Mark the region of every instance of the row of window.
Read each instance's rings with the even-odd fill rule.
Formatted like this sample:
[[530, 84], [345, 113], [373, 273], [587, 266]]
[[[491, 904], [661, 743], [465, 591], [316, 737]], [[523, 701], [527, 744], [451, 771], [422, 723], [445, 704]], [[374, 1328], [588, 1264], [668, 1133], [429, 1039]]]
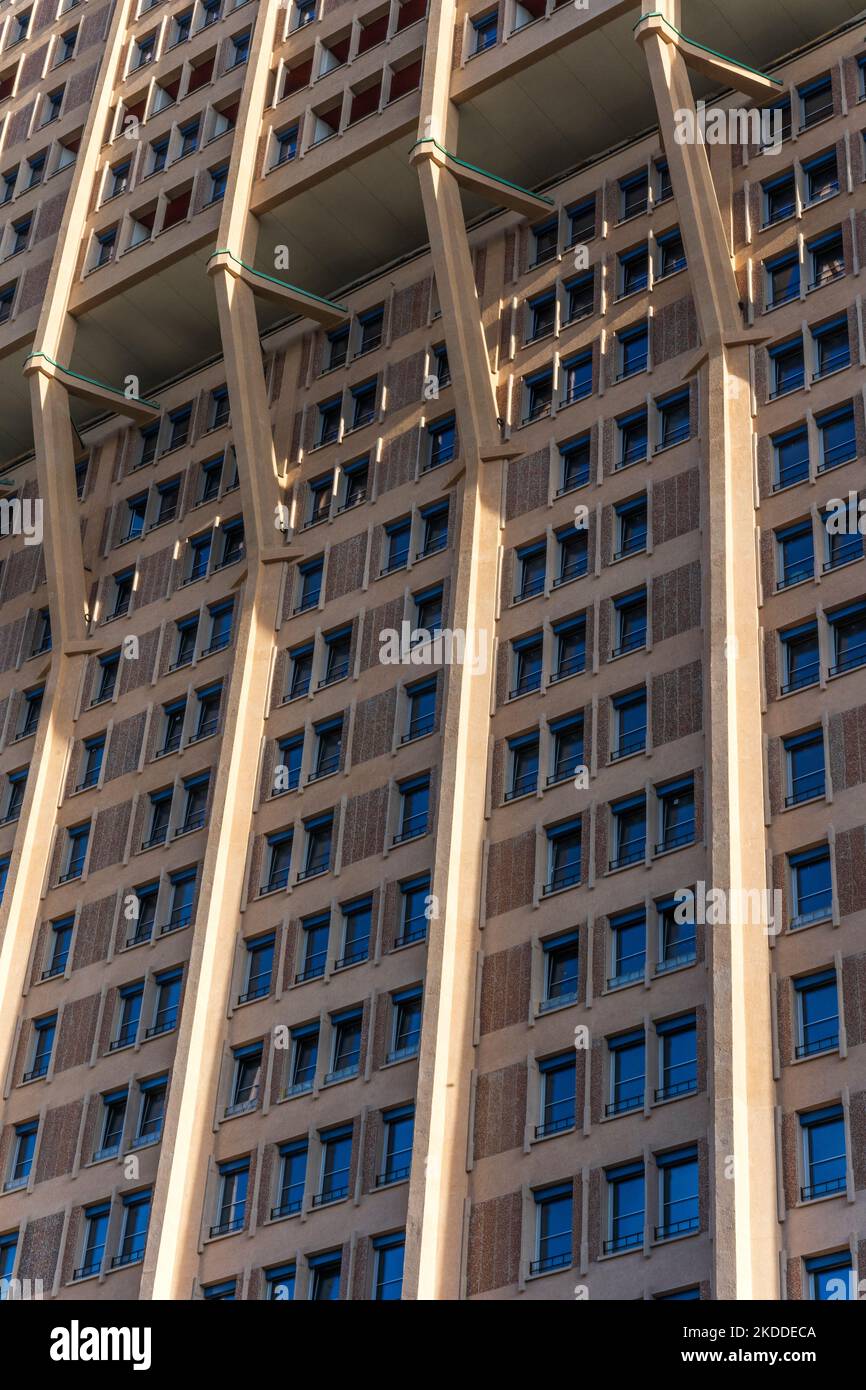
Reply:
[[[290, 827], [269, 833], [265, 837], [264, 874], [259, 889], [259, 897], [285, 889], [292, 881], [297, 884], [325, 874], [332, 868], [334, 814], [332, 810], [302, 820], [302, 834], [298, 835], [299, 849], [295, 849], [296, 832]], [[388, 820], [390, 826], [389, 839], [392, 847], [421, 838], [431, 830], [431, 785], [429, 772], [395, 782]]]
[[[245, 555], [243, 518], [237, 516], [190, 537], [186, 541], [181, 580], [181, 585], [187, 585], [204, 579], [242, 560]], [[101, 622], [109, 622], [125, 616], [131, 611], [136, 588], [136, 565], [130, 565], [110, 576], [104, 581], [105, 609], [101, 617]], [[143, 520], [147, 500], [143, 498], [139, 503], [139, 517]], [[138, 525], [133, 513], [130, 520], [131, 525]], [[176, 501], [167, 505], [176, 508]]]
[[786, 429], [771, 437], [773, 460], [773, 491], [779, 491], [807, 480], [856, 459], [858, 453], [854, 407], [850, 401], [822, 412], [815, 416], [812, 425], [802, 423]]
[[[553, 531], [550, 538], [530, 541], [516, 549], [515, 589], [510, 598], [514, 604], [549, 592], [548, 573], [551, 567], [554, 574], [549, 589], [555, 589], [588, 573], [589, 563], [589, 537], [587, 527], [572, 524]], [[648, 538], [648, 510], [646, 493], [619, 503], [613, 507], [614, 534], [612, 559], [614, 563], [646, 550]]]
[[[299, 1272], [295, 1261], [264, 1269], [264, 1298], [268, 1301], [286, 1301], [304, 1298], [314, 1301], [338, 1301], [341, 1296], [344, 1259], [343, 1248], [338, 1248], [306, 1256]], [[402, 1295], [405, 1237], [402, 1230], [371, 1238], [373, 1257], [369, 1297], [377, 1301], [399, 1301]], [[210, 1301], [235, 1301], [238, 1296], [238, 1279], [233, 1278], [203, 1286], [202, 1297]]]
[[777, 589], [782, 590], [816, 577], [816, 552], [823, 555], [819, 572], [825, 574], [863, 557], [863, 536], [859, 530], [838, 529], [838, 518], [833, 512], [825, 511], [779, 527], [774, 533]]
[[[73, 1279], [83, 1279], [138, 1263], [143, 1260], [151, 1209], [151, 1188], [145, 1188], [124, 1195], [113, 1209], [111, 1199], [86, 1207], [83, 1213], [83, 1227], [76, 1258], [81, 1262], [74, 1268]], [[0, 1235], [0, 1281], [11, 1279], [14, 1273], [18, 1242], [18, 1231]], [[110, 1232], [114, 1238], [115, 1254], [106, 1259]], [[0, 1300], [10, 1296], [4, 1285], [0, 1282]]]
[[[231, 642], [233, 627], [234, 601], [226, 598], [207, 605], [203, 612], [178, 618], [174, 624], [173, 657], [168, 669], [173, 672], [226, 648]], [[103, 654], [95, 661], [90, 706], [94, 707], [112, 700], [118, 692], [123, 653], [119, 648]], [[90, 785], [98, 779], [98, 766], [90, 781], [84, 781], [83, 785]], [[50, 650], [50, 625], [47, 634], [48, 645], [39, 649]], [[211, 719], [213, 710], [206, 712], [205, 724]]]
[[[135, 1082], [132, 1098], [129, 1085], [103, 1094], [97, 1124], [98, 1139], [90, 1161], [96, 1163], [118, 1155], [125, 1144], [132, 1151], [159, 1142], [162, 1133], [168, 1082], [167, 1073]], [[15, 1124], [10, 1157], [3, 1191], [8, 1192], [26, 1187], [30, 1180], [36, 1153], [40, 1120], [36, 1118]]]
[[[812, 618], [778, 632], [780, 663], [780, 695], [786, 695], [816, 685], [826, 678], [833, 678], [866, 665], [866, 600], [857, 600], [822, 614], [820, 626], [818, 618]], [[830, 662], [825, 672], [821, 667], [827, 658]]]
[[810, 328], [807, 353], [802, 332], [768, 348], [770, 366], [770, 399], [775, 399], [823, 379], [851, 365], [851, 354], [847, 315], [842, 315]]
[[[554, 684], [586, 671], [586, 614], [582, 613], [553, 622], [547, 640], [543, 631], [536, 631], [511, 640], [507, 696], [510, 701], [540, 691], [545, 683], [545, 666], [549, 667], [546, 684]], [[645, 648], [648, 640], [647, 591], [642, 587], [610, 600], [613, 621], [612, 646], [606, 655], [609, 661]]]
[[[359, 1077], [361, 1067], [364, 1015], [363, 1006], [357, 1005], [330, 1013], [321, 1019], [291, 1028], [287, 1062], [282, 1077], [281, 1099], [288, 1099]], [[388, 1066], [415, 1058], [420, 1046], [423, 1004], [423, 987], [419, 983], [379, 998], [377, 1008], [389, 1008], [387, 1046], [382, 1064]], [[233, 1047], [224, 1118], [229, 1119], [256, 1109], [261, 1102], [264, 1083], [262, 1073], [264, 1042], [257, 1041]]]
[[763, 229], [771, 227], [836, 195], [840, 190], [837, 151], [832, 148], [801, 162], [785, 172], [761, 183], [763, 206]]

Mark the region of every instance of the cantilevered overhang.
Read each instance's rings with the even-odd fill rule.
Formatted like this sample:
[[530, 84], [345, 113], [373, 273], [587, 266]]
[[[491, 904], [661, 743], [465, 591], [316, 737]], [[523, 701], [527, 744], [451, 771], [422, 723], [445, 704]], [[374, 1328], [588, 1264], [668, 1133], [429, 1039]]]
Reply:
[[[453, 74], [452, 96], [461, 111], [459, 155], [531, 189], [656, 124], [655, 109], [643, 54], [634, 40], [634, 28], [641, 14], [654, 10], [653, 1], [594, 0], [586, 12], [566, 3], [468, 62]], [[691, 40], [759, 70], [865, 12], [862, 0], [683, 0], [682, 32]], [[705, 97], [725, 85], [692, 70], [694, 94]]]

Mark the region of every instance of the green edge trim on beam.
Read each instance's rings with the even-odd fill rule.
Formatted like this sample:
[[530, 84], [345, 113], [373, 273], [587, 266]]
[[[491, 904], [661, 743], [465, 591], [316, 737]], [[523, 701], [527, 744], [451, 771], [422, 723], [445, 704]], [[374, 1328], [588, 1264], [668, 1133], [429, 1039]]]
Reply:
[[468, 162], [449, 152], [433, 137], [423, 137], [415, 142], [410, 149], [409, 153], [422, 144], [431, 143], [444, 155], [459, 165], [473, 172], [480, 174], [516, 191], [538, 199], [552, 206], [556, 205], [553, 200], [544, 195], [537, 194], [514, 182]]
[[281, 287], [295, 292], [341, 313], [349, 313], [348, 306], [342, 305], [264, 272], [246, 263], [236, 256], [227, 248], [216, 249], [208, 258], [208, 261], [220, 255], [228, 256], [231, 260], [253, 275], [275, 284]]
[[670, 22], [662, 12], [655, 11], [642, 14], [638, 20], [633, 26], [633, 30], [637, 29], [642, 22], [650, 18], [659, 18], [683, 41], [723, 61], [734, 65], [745, 71], [771, 82], [779, 87], [784, 87], [782, 81], [760, 70], [716, 50], [685, 35]]
[[37, 358], [42, 358], [52, 366], [72, 377], [88, 384], [110, 392], [118, 396], [156, 410], [160, 409], [160, 403], [136, 396], [129, 396], [126, 392], [98, 380], [76, 372], [69, 367], [56, 361], [42, 350], [37, 350], [28, 354], [25, 363]]

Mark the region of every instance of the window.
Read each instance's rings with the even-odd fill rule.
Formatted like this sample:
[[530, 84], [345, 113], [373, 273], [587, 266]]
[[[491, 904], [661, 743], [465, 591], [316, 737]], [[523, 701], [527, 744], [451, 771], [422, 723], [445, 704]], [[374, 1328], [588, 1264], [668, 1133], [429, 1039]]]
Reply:
[[209, 175], [211, 180], [210, 195], [209, 202], [214, 203], [220, 201], [224, 198], [228, 180], [229, 168], [229, 164], [223, 164], [209, 171]]
[[833, 114], [833, 100], [831, 79], [829, 74], [797, 88], [797, 92], [800, 102], [800, 129], [806, 129]]
[[268, 836], [266, 841], [268, 862], [268, 873], [267, 878], [261, 889], [262, 894], [273, 892], [286, 887], [289, 878], [292, 848], [292, 831], [288, 830]]
[[325, 672], [323, 678], [319, 683], [319, 689], [347, 678], [350, 668], [352, 640], [352, 628], [342, 628], [334, 632], [326, 634], [324, 638], [325, 654]]
[[646, 689], [643, 687], [638, 690], [632, 691], [612, 698], [614, 744], [610, 756], [612, 762], [645, 750], [647, 727], [647, 706]]
[[398, 818], [398, 829], [393, 841], [395, 845], [417, 838], [426, 834], [429, 828], [430, 804], [430, 782], [429, 773], [398, 784], [399, 801]]
[[420, 560], [441, 551], [447, 546], [448, 538], [449, 508], [447, 502], [435, 504], [420, 510], [420, 517], [423, 527], [422, 545], [416, 558]]
[[698, 1165], [697, 1151], [694, 1146], [657, 1156], [656, 1161], [659, 1171], [659, 1213], [662, 1221], [655, 1231], [655, 1240], [665, 1240], [697, 1231], [699, 1226]]
[[512, 648], [514, 656], [514, 687], [508, 697], [512, 699], [541, 688], [543, 649], [542, 637], [539, 633], [512, 641]]
[[376, 411], [377, 378], [350, 389], [353, 401], [352, 429], [358, 429], [370, 423], [375, 419]]
[[249, 54], [250, 40], [250, 32], [232, 36], [231, 44], [229, 68], [233, 68], [246, 62]]
[[646, 959], [646, 921], [644, 910], [633, 910], [610, 917], [612, 975], [607, 982], [608, 989], [616, 989], [644, 979]]
[[133, 918], [135, 926], [133, 931], [124, 944], [128, 947], [141, 944], [151, 939], [153, 929], [155, 921], [159, 887], [157, 882], [135, 888], [135, 906], [137, 915]]
[[584, 752], [584, 729], [582, 717], [570, 715], [549, 723], [551, 739], [551, 771], [547, 779], [548, 786], [573, 778], [583, 762]]
[[347, 511], [365, 501], [367, 497], [367, 493], [369, 474], [369, 460], [365, 457], [343, 468], [343, 500], [337, 510], [341, 512]]
[[422, 1018], [422, 991], [420, 986], [392, 994], [392, 1025], [391, 1048], [386, 1057], [388, 1063], [401, 1061], [416, 1055], [419, 1049]]
[[296, 789], [299, 784], [303, 753], [304, 734], [298, 734], [279, 741], [278, 746], [278, 762], [274, 772], [274, 789], [271, 795], [277, 795], [283, 792]]
[[309, 507], [306, 526], [313, 526], [327, 519], [330, 513], [330, 507], [332, 495], [332, 476], [330, 473], [319, 478], [312, 480], [309, 485]]
[[384, 310], [382, 306], [378, 306], [363, 313], [358, 316], [358, 356], [379, 347], [382, 343], [384, 324]]
[[141, 1099], [138, 1123], [132, 1147], [142, 1147], [158, 1141], [161, 1137], [164, 1118], [167, 1089], [167, 1077], [164, 1075], [138, 1083]]
[[296, 30], [314, 21], [316, 16], [317, 0], [295, 0], [291, 29]]
[[612, 558], [617, 561], [646, 549], [647, 539], [647, 502], [645, 496], [615, 506], [615, 516], [617, 537], [616, 542], [617, 548]]
[[224, 459], [222, 453], [214, 458], [204, 461], [200, 466], [200, 488], [198, 500], [198, 505], [218, 497], [220, 489]]
[[74, 1271], [73, 1276], [76, 1280], [94, 1276], [100, 1273], [102, 1268], [107, 1240], [110, 1211], [110, 1204], [106, 1202], [86, 1208], [83, 1213], [84, 1223], [84, 1238], [82, 1252], [82, 1265]]
[[646, 853], [646, 809], [645, 796], [641, 794], [611, 804], [612, 834], [614, 853], [609, 866], [611, 870], [620, 869], [643, 861]]
[[119, 1152], [122, 1141], [127, 1105], [127, 1090], [123, 1089], [105, 1094], [102, 1098], [103, 1104], [99, 1146], [93, 1155], [93, 1160], [98, 1161], [115, 1155]]
[[286, 1096], [300, 1094], [313, 1088], [317, 1063], [319, 1031], [318, 1024], [310, 1024], [291, 1031], [292, 1046], [291, 1051], [290, 1078]]
[[262, 1043], [254, 1043], [233, 1049], [233, 1059], [234, 1067], [229, 1104], [226, 1109], [226, 1117], [248, 1112], [258, 1105], [261, 1079], [262, 1055]]
[[593, 239], [595, 235], [595, 195], [566, 208], [566, 216], [569, 226], [569, 247]]
[[190, 565], [187, 582], [191, 583], [203, 578], [207, 575], [210, 565], [212, 542], [212, 533], [209, 531], [201, 535], [191, 538], [189, 542], [189, 551]]
[[68, 828], [67, 833], [67, 841], [65, 863], [65, 867], [60, 879], [61, 883], [77, 879], [82, 873], [89, 843], [90, 825], [89, 821], [83, 824]]
[[796, 997], [796, 1020], [797, 1038], [795, 1054], [798, 1059], [811, 1057], [838, 1048], [840, 1039], [837, 977], [834, 968], [796, 979], [793, 983]]
[[859, 531], [846, 531], [837, 529], [825, 512], [821, 517], [825, 530], [825, 546], [826, 558], [823, 568], [827, 572], [862, 558], [864, 553], [863, 538]]
[[772, 309], [799, 297], [801, 283], [799, 255], [794, 249], [765, 262], [766, 291], [767, 307]]
[[[766, 112], [770, 121], [770, 128], [772, 132], [779, 132], [782, 140], [790, 139], [792, 132], [792, 113], [790, 97], [786, 96], [760, 109], [762, 113], [762, 123]], [[765, 149], [770, 147], [772, 141], [768, 141], [763, 144]]]
[[804, 1262], [808, 1283], [809, 1298], [815, 1301], [845, 1301], [857, 1298], [850, 1251], [846, 1250], [833, 1254], [809, 1258]]
[[18, 165], [15, 168], [7, 171], [0, 177], [0, 195], [0, 205], [4, 205], [12, 200], [15, 190], [18, 174]]
[[541, 1085], [541, 1121], [535, 1128], [536, 1140], [574, 1128], [575, 1122], [576, 1088], [576, 1062], [573, 1052], [541, 1060], [539, 1066]]
[[[150, 794], [150, 820], [148, 836], [141, 846], [143, 850], [165, 843], [168, 834], [173, 792], [170, 787]], [[179, 739], [175, 730], [177, 711], [173, 711], [168, 717], [172, 725], [167, 724], [167, 736], [177, 740], [175, 746], [179, 746]], [[160, 751], [174, 751], [170, 748]]]
[[847, 1170], [844, 1117], [842, 1105], [835, 1105], [800, 1115], [803, 1150], [803, 1172], [805, 1181], [800, 1193], [801, 1201], [806, 1202], [845, 1191], [847, 1186]]
[[298, 874], [298, 882], [327, 873], [330, 866], [332, 840], [333, 818], [331, 814], [304, 821], [304, 828], [306, 839], [304, 865]]
[[65, 88], [61, 87], [46, 95], [43, 113], [42, 126], [45, 126], [59, 119], [61, 113]]
[[590, 477], [590, 437], [586, 435], [559, 446], [561, 469], [561, 483], [557, 496], [587, 485]]
[[542, 1012], [576, 1002], [578, 995], [579, 945], [577, 932], [572, 932], [550, 939], [543, 943], [544, 961], [544, 991], [541, 1007]]
[[590, 316], [594, 311], [595, 285], [594, 271], [589, 271], [565, 282], [564, 286], [565, 296], [565, 318], [566, 326]]
[[274, 951], [274, 933], [255, 938], [247, 942], [246, 947], [247, 954], [244, 992], [238, 998], [238, 1005], [267, 996], [270, 990]]
[[496, 44], [498, 35], [498, 16], [496, 10], [471, 21], [473, 32], [471, 54], [477, 54], [482, 52]]
[[12, 1191], [27, 1186], [32, 1166], [39, 1124], [38, 1119], [15, 1125], [11, 1165], [8, 1178], [3, 1187], [4, 1192]]
[[793, 172], [788, 173], [763, 183], [762, 188], [764, 200], [764, 226], [772, 225], [793, 215], [796, 210], [796, 190]]
[[6, 824], [16, 821], [19, 817], [25, 794], [29, 768], [8, 775], [8, 792], [5, 810], [1, 824]]
[[221, 1236], [244, 1229], [249, 1177], [249, 1158], [218, 1165], [219, 1186], [218, 1191], [216, 1222], [210, 1229], [210, 1237]]
[[696, 930], [694, 918], [694, 905], [691, 895], [680, 894], [676, 897], [659, 901], [656, 906], [658, 916], [659, 950], [657, 973], [664, 973], [693, 963], [696, 958]]
[[685, 269], [687, 264], [685, 250], [681, 233], [678, 227], [658, 237], [657, 243], [658, 251], [658, 276], [663, 278]]
[[30, 21], [32, 17], [32, 9], [14, 16], [13, 25], [10, 34], [10, 47], [13, 45], [23, 41], [28, 36]]
[[347, 1009], [341, 1013], [331, 1015], [332, 1038], [331, 1067], [324, 1081], [325, 1086], [329, 1086], [336, 1081], [346, 1081], [359, 1073], [361, 1054], [361, 1027], [364, 1021], [360, 1009]]
[[656, 792], [659, 810], [659, 841], [655, 848], [656, 855], [681, 848], [694, 842], [696, 831], [695, 803], [693, 778], [689, 776], [657, 787]]
[[114, 256], [117, 232], [117, 228], [111, 228], [104, 232], [97, 234], [95, 238], [95, 254], [94, 267], [101, 267], [111, 262]]
[[326, 912], [302, 920], [301, 925], [302, 933], [302, 968], [295, 978], [297, 984], [323, 976], [326, 968], [330, 927], [330, 915]]
[[143, 999], [143, 984], [139, 982], [131, 985], [124, 986], [119, 990], [118, 1019], [117, 1033], [108, 1046], [111, 1052], [133, 1045], [137, 1037]]
[[23, 698], [23, 716], [19, 730], [18, 737], [23, 738], [35, 733], [39, 723], [44, 693], [44, 686], [25, 692]]
[[155, 996], [153, 1022], [146, 1032], [146, 1038], [160, 1035], [177, 1027], [182, 980], [182, 970], [174, 970], [155, 976]]
[[329, 775], [339, 770], [342, 744], [342, 715], [335, 719], [322, 722], [314, 726], [313, 731], [316, 742], [313, 767], [308, 780], [312, 781]]
[[184, 446], [188, 441], [191, 422], [192, 408], [190, 404], [168, 413], [168, 432], [165, 453]]
[[659, 159], [655, 164], [656, 185], [655, 192], [655, 201], [656, 205], [668, 200], [673, 196], [672, 180], [667, 159]]
[[8, 255], [14, 255], [24, 251], [28, 247], [32, 221], [32, 217], [28, 216], [12, 224], [12, 234]]
[[635, 327], [617, 333], [617, 347], [619, 363], [619, 379], [624, 379], [647, 370], [648, 361], [648, 349], [649, 341], [647, 324], [643, 323]]
[[70, 915], [52, 922], [49, 943], [49, 954], [47, 967], [42, 973], [41, 979], [47, 979], [63, 974], [66, 968], [72, 940], [74, 921], [74, 916]]
[[619, 419], [617, 423], [619, 438], [619, 455], [617, 467], [624, 468], [647, 458], [648, 433], [647, 426], [647, 412], [644, 408]]
[[688, 439], [690, 435], [690, 396], [688, 388], [656, 401], [658, 417], [658, 445], [659, 449], [672, 447]]
[[222, 0], [203, 0], [202, 11], [203, 9], [201, 27], [205, 28], [217, 22], [221, 18], [222, 8]]
[[177, 669], [186, 665], [192, 661], [195, 649], [198, 627], [198, 617], [187, 618], [176, 622], [177, 642], [175, 659], [170, 669]]
[[46, 155], [42, 153], [31, 157], [28, 161], [28, 168], [29, 174], [27, 188], [33, 188], [39, 186], [42, 182], [44, 177], [46, 160]]
[[809, 289], [816, 289], [845, 274], [845, 263], [843, 242], [841, 230], [817, 238], [807, 244], [806, 251], [810, 268], [810, 278]]
[[775, 489], [778, 490], [808, 479], [809, 473], [809, 449], [808, 432], [805, 425], [774, 436], [771, 441], [775, 465]]
[[620, 193], [620, 220], [624, 221], [632, 217], [647, 211], [649, 186], [648, 175], [646, 171], [641, 171], [619, 181]]
[[424, 471], [437, 467], [453, 460], [456, 452], [456, 430], [454, 418], [450, 417], [428, 425], [429, 447], [428, 462]]
[[823, 377], [850, 365], [851, 359], [848, 332], [847, 318], [842, 316], [812, 330], [815, 371], [815, 379]]
[[231, 642], [233, 623], [234, 600], [230, 600], [211, 605], [208, 610], [210, 622], [210, 634], [208, 644], [201, 655], [205, 656], [225, 648]]
[[545, 336], [554, 330], [556, 317], [556, 292], [552, 290], [527, 301], [528, 317], [528, 341], [532, 341], [538, 338]]
[[290, 670], [288, 696], [289, 700], [297, 699], [309, 692], [312, 674], [313, 652], [313, 645], [306, 646], [297, 648], [289, 652], [289, 662]]
[[244, 555], [244, 524], [242, 519], [237, 519], [224, 523], [221, 528], [222, 542], [222, 551], [218, 568], [222, 569], [241, 560]]
[[608, 1195], [608, 1221], [609, 1239], [604, 1242], [604, 1254], [610, 1254], [642, 1246], [644, 1241], [645, 1188], [643, 1163], [637, 1162], [623, 1165], [607, 1170], [606, 1175]]
[[549, 414], [553, 393], [553, 372], [551, 367], [524, 378], [523, 383], [524, 406], [523, 425], [541, 418]]
[[335, 961], [335, 969], [341, 969], [368, 960], [372, 921], [372, 901], [369, 897], [342, 906], [343, 920], [342, 956]]
[[817, 625], [813, 620], [780, 633], [783, 674], [782, 695], [813, 685], [818, 682], [820, 671], [820, 664]]
[[0, 324], [7, 322], [11, 318], [14, 302], [17, 282], [10, 286], [4, 287], [0, 292]]
[[643, 1107], [645, 1083], [645, 1039], [643, 1029], [639, 1029], [608, 1039], [608, 1048], [610, 1056], [610, 1100], [606, 1107], [606, 1113], [609, 1117], [625, 1113]]
[[323, 574], [323, 560], [319, 558], [305, 563], [297, 567], [300, 578], [300, 596], [295, 611], [302, 612], [318, 606], [320, 599]]
[[659, 1070], [660, 1086], [655, 1093], [655, 1101], [665, 1101], [697, 1091], [697, 1036], [695, 1015], [691, 1014], [657, 1023], [656, 1030], [659, 1040]]
[[548, 880], [543, 889], [545, 895], [579, 884], [581, 879], [581, 819], [579, 818], [547, 829]]
[[346, 1198], [349, 1194], [349, 1184], [352, 1147], [352, 1126], [342, 1126], [321, 1133], [321, 1189], [313, 1198], [313, 1207], [320, 1207]]
[[175, 45], [186, 42], [190, 36], [193, 14], [192, 9], [181, 13], [174, 16], [173, 26], [172, 43]]
[[593, 368], [592, 349], [562, 360], [562, 372], [563, 394], [560, 406], [565, 406], [585, 398], [592, 394], [593, 386]]
[[166, 167], [169, 145], [169, 140], [167, 136], [152, 142], [150, 147], [151, 151], [151, 159], [150, 174], [155, 174], [162, 171]]
[[279, 1150], [280, 1158], [279, 1195], [277, 1204], [271, 1211], [272, 1219], [295, 1214], [302, 1210], [306, 1179], [308, 1152], [308, 1145], [306, 1139], [282, 1145]]
[[649, 257], [647, 244], [643, 244], [635, 249], [619, 253], [619, 297], [622, 298], [634, 293], [647, 289], [649, 282]]
[[407, 518], [386, 525], [384, 529], [386, 539], [387, 555], [386, 562], [382, 570], [383, 575], [404, 567], [408, 562], [411, 539], [411, 520]]
[[792, 898], [792, 928], [800, 928], [831, 919], [833, 906], [831, 864], [828, 846], [820, 846], [815, 849], [788, 855]]
[[819, 472], [823, 472], [855, 459], [858, 453], [853, 408], [850, 404], [815, 417], [820, 444]]
[[[584, 616], [568, 619], [553, 625], [553, 635], [556, 643], [555, 654], [556, 665], [550, 680], [554, 683], [580, 673], [585, 669], [586, 649], [586, 622]], [[541, 680], [541, 642], [539, 637], [539, 650], [538, 654], [539, 672], [537, 685], [530, 688], [540, 688]]]
[[309, 1296], [312, 1301], [339, 1301], [342, 1261], [341, 1251], [338, 1250], [311, 1257], [308, 1261], [310, 1273]]
[[639, 649], [646, 645], [647, 631], [647, 606], [645, 589], [614, 600], [615, 635], [616, 645], [612, 654], [614, 658]]
[[400, 933], [394, 943], [395, 947], [405, 946], [426, 938], [428, 915], [430, 908], [430, 879], [428, 874], [401, 883]]
[[510, 783], [505, 795], [505, 800], [512, 800], [536, 791], [538, 783], [539, 751], [539, 741], [537, 732], [509, 740], [510, 762]]
[[835, 150], [805, 162], [802, 167], [805, 185], [805, 202], [808, 206], [833, 196], [840, 190], [837, 159]]
[[836, 610], [828, 616], [832, 634], [834, 664], [830, 667], [830, 675], [834, 676], [857, 668], [866, 663], [866, 603], [857, 603]]
[[442, 608], [443, 594], [442, 585], [413, 594], [415, 613], [413, 640], [416, 646], [425, 641], [434, 639], [441, 632], [442, 622]]
[[546, 542], [540, 541], [517, 550], [516, 554], [519, 585], [515, 599], [521, 601], [544, 592], [546, 577]]
[[52, 1055], [57, 1023], [57, 1015], [53, 1014], [33, 1020], [33, 1031], [31, 1043], [30, 1065], [23, 1077], [24, 1082], [42, 1078], [47, 1074]]
[[10, 857], [7, 855], [0, 857], [0, 904], [2, 902], [5, 892], [9, 869]]
[[585, 528], [570, 527], [556, 533], [556, 540], [558, 552], [557, 576], [554, 580], [554, 587], [558, 587], [574, 579], [584, 576], [588, 569], [588, 534]]
[[558, 218], [553, 217], [535, 226], [531, 229], [534, 251], [534, 259], [532, 265], [537, 266], [549, 262], [556, 258], [558, 247]]
[[205, 1301], [236, 1301], [236, 1281], [232, 1279], [212, 1285], [202, 1286], [202, 1296]]
[[786, 807], [794, 806], [825, 795], [825, 762], [823, 734], [821, 729], [815, 729], [803, 734], [792, 736], [783, 741], [786, 762], [787, 784]]
[[376, 1180], [376, 1186], [381, 1187], [407, 1180], [410, 1174], [414, 1134], [414, 1105], [409, 1104], [383, 1113], [382, 1120], [384, 1130], [383, 1149], [383, 1168]]

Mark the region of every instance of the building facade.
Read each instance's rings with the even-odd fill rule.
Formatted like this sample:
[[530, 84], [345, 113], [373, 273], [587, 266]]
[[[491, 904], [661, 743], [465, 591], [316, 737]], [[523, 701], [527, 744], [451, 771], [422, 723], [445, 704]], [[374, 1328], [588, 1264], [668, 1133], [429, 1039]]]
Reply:
[[866, 591], [859, 503], [866, 438], [862, 270], [866, 249], [866, 22], [855, 3], [792, 6], [700, 3], [455, 5], [453, 1], [15, 2], [0, 8], [0, 378], [3, 384], [0, 586], [0, 1276], [69, 1299], [801, 1299], [856, 1296], [866, 1272]]

